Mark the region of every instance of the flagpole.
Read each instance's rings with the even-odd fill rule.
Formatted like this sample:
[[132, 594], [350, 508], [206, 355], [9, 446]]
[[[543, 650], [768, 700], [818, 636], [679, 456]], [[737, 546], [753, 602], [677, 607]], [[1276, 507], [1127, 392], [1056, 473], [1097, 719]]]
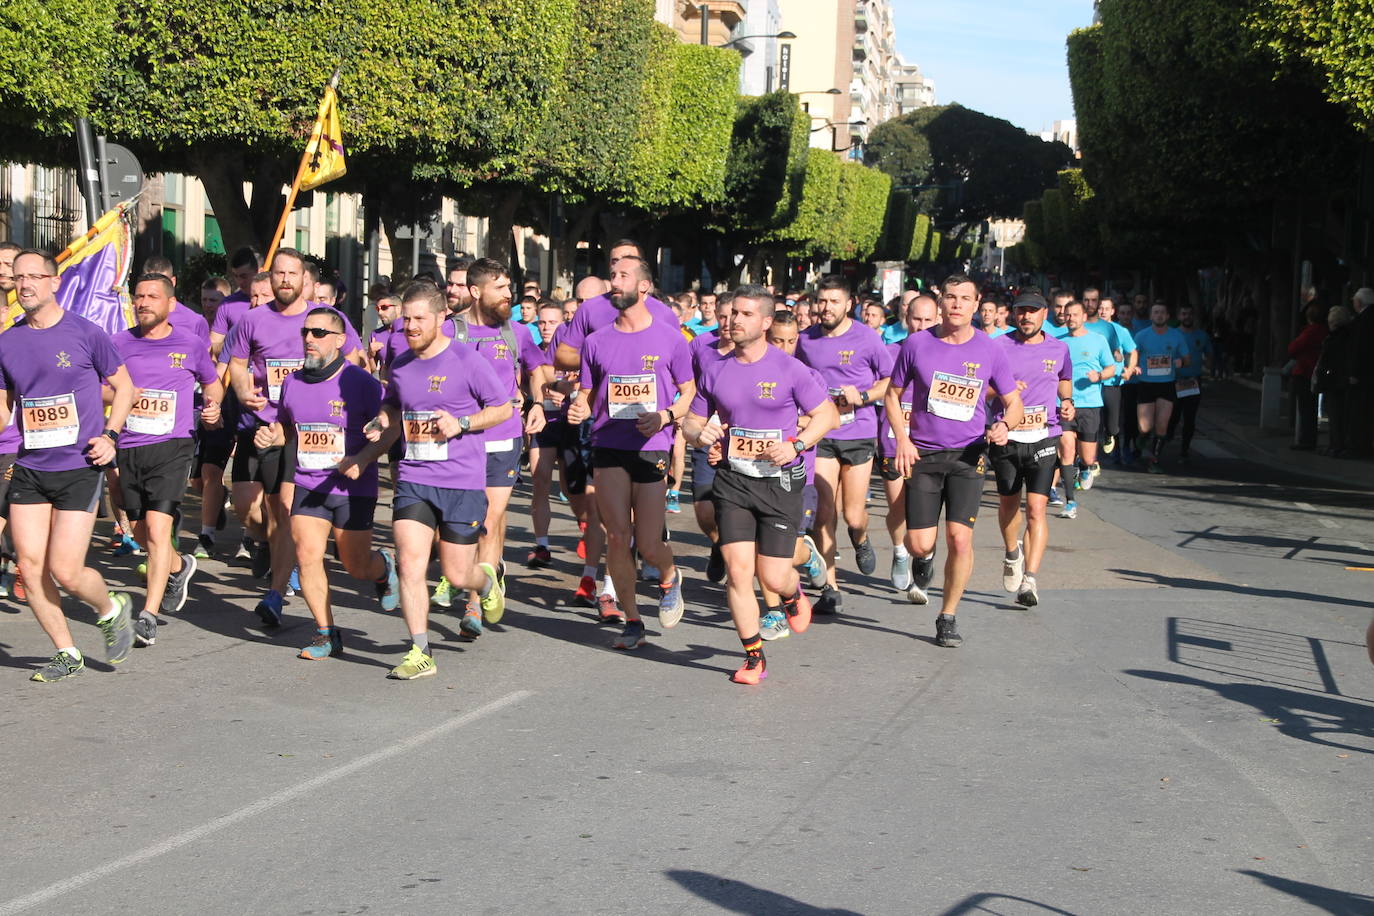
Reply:
[[[322, 127], [329, 93], [324, 94], [312, 130], [311, 139], [307, 144], [288, 194], [285, 207], [263, 263], [264, 269], [270, 269], [270, 265], [284, 235], [291, 214], [312, 155], [312, 150], [317, 150], [322, 137]], [[341, 74], [341, 70], [336, 68], [329, 81], [328, 88], [336, 91]]]

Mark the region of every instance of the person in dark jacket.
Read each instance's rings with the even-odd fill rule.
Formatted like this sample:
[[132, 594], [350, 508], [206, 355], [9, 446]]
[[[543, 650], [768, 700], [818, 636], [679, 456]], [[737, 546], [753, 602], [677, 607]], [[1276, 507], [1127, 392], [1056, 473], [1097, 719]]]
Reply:
[[1300, 450], [1314, 450], [1317, 442], [1317, 394], [1313, 391], [1312, 375], [1321, 354], [1322, 343], [1329, 334], [1325, 311], [1317, 302], [1309, 302], [1304, 311], [1307, 323], [1286, 349], [1294, 367], [1291, 371], [1294, 425], [1294, 441], [1291, 447]]
[[1349, 363], [1350, 388], [1348, 394], [1350, 441], [1348, 447], [1355, 457], [1368, 457], [1374, 453], [1374, 307], [1374, 288], [1362, 287], [1353, 295], [1352, 302], [1356, 316], [1351, 325], [1352, 339]]
[[1329, 334], [1323, 341], [1320, 355], [1312, 375], [1313, 394], [1320, 395], [1329, 423], [1329, 443], [1323, 454], [1335, 457], [1348, 457], [1350, 445], [1348, 404], [1350, 387], [1349, 366], [1353, 337], [1350, 326], [1352, 319], [1351, 311], [1342, 305], [1329, 308], [1327, 319]]

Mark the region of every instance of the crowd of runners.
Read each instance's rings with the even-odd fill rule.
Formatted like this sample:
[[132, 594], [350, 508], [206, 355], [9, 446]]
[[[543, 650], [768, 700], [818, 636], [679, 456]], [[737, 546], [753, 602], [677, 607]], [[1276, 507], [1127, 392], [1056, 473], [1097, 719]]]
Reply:
[[[330, 600], [329, 561], [375, 593], [382, 611], [400, 613], [410, 645], [389, 676], [408, 680], [436, 673], [428, 616], [451, 612], [470, 641], [501, 620], [508, 599], [507, 552], [524, 553], [527, 568], [549, 567], [552, 507], [566, 502], [578, 525], [581, 572], [567, 599], [615, 629], [611, 647], [631, 651], [646, 643], [645, 608], [665, 630], [684, 619], [684, 575], [668, 533], [688, 479], [696, 525], [711, 543], [706, 578], [723, 585], [744, 655], [732, 681], [757, 685], [768, 673], [763, 643], [806, 631], [814, 614], [842, 615], [840, 525], [857, 575], [875, 576], [879, 551], [868, 538], [870, 487], [876, 469], [885, 499], [894, 598], [930, 604], [944, 531], [936, 644], [960, 646], [956, 614], [974, 562], [972, 534], [989, 470], [999, 496], [1003, 585], [1024, 608], [1037, 605], [1051, 507], [1070, 520], [1107, 459], [1162, 471], [1165, 444], [1180, 433], [1179, 461], [1188, 459], [1209, 345], [1187, 308], [1062, 290], [987, 292], [962, 273], [889, 301], [857, 296], [846, 278], [828, 275], [804, 292], [745, 285], [728, 292], [658, 293], [646, 253], [628, 239], [609, 248], [608, 278], [586, 277], [566, 301], [546, 300], [532, 284], [516, 293], [506, 266], [486, 258], [452, 264], [444, 285], [425, 279], [371, 290], [379, 321], [361, 338], [306, 255], [282, 248], [265, 268], [248, 248], [229, 259], [230, 276], [206, 281], [198, 310], [177, 301], [172, 263], [151, 257], [130, 285], [137, 325], [113, 337], [58, 305], [59, 268], [48, 253], [0, 243], [0, 293], [15, 290], [23, 316], [0, 335], [0, 465], [4, 470], [4, 589], [30, 606], [55, 651], [31, 679], [57, 682], [85, 670], [61, 604], [62, 591], [93, 608], [112, 665], [157, 642], [160, 616], [183, 608], [202, 560], [237, 556], [266, 587], [252, 610], [261, 628], [280, 629], [287, 601], [299, 597], [316, 625], [299, 658], [324, 661], [348, 650]], [[109, 590], [86, 556], [107, 492], [121, 553], [141, 567], [144, 595]], [[506, 545], [512, 491], [528, 474], [530, 544]], [[241, 543], [217, 544], [231, 512], [244, 529]], [[377, 536], [378, 506], [390, 493], [390, 539]], [[181, 515], [187, 490], [197, 493], [198, 519]], [[387, 624], [366, 617], [347, 621], [353, 632]]]

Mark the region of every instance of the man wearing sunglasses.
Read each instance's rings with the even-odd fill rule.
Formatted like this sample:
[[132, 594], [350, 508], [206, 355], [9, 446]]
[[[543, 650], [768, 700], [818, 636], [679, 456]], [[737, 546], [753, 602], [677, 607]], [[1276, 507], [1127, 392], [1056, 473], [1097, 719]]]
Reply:
[[[252, 423], [238, 432], [232, 475], [233, 482], [258, 482], [267, 494], [271, 578], [269, 590], [254, 609], [268, 629], [281, 625], [283, 593], [294, 564], [289, 517], [294, 493], [290, 475], [295, 460], [271, 428], [276, 422], [284, 380], [304, 365], [300, 333], [311, 307], [303, 295], [305, 272], [304, 256], [296, 249], [284, 248], [275, 253], [270, 272], [274, 300], [243, 315], [230, 338], [230, 378], [242, 410], [252, 416]], [[342, 350], [346, 360], [361, 365], [364, 355], [357, 335], [340, 314], [345, 329]]]

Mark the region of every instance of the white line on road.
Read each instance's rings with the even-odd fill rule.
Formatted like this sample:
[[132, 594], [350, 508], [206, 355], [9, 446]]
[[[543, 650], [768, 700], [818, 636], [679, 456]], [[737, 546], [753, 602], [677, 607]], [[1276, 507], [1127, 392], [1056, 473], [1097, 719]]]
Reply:
[[[1323, 516], [1318, 516], [1318, 522], [1328, 529], [1336, 529], [1341, 526], [1334, 521]], [[1301, 510], [1315, 514], [1317, 512], [1316, 508], [1309, 503], [1296, 501], [1292, 504]]]
[[1330, 529], [1335, 529], [1340, 527], [1339, 524], [1325, 517], [1319, 517], [1319, 522], [1326, 527]]
[[1293, 505], [1302, 510], [1315, 513], [1316, 509], [1311, 504], [1304, 502], [1298, 502], [1294, 501]]
[[415, 749], [443, 735], [532, 696], [532, 691], [521, 690], [492, 701], [484, 706], [449, 720], [395, 744], [369, 754], [227, 814], [134, 853], [29, 894], [0, 904], [0, 916], [10, 916], [57, 897], [73, 892], [90, 883], [193, 843], [239, 822], [271, 810], [293, 799], [388, 759]]

